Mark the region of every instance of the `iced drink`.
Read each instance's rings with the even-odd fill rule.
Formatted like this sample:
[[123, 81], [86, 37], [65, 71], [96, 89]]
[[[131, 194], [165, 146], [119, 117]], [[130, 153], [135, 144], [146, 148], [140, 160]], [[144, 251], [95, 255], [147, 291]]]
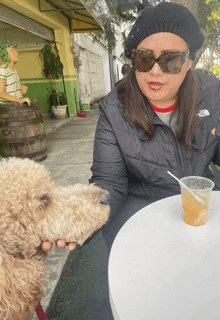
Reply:
[[189, 187], [193, 192], [195, 194], [205, 203], [201, 203], [194, 198], [194, 196], [181, 186], [181, 191], [183, 211], [183, 220], [188, 224], [194, 226], [201, 226], [205, 224], [207, 219], [210, 198], [212, 189], [214, 185], [213, 181], [200, 177], [193, 176], [189, 177], [185, 177], [180, 180]]
[[183, 216], [184, 221], [188, 224], [195, 226], [200, 226], [206, 223], [208, 211], [209, 200], [203, 197], [200, 198], [203, 199], [206, 204], [206, 206], [200, 203], [196, 200], [195, 199], [191, 193], [187, 193], [183, 192], [182, 195]]

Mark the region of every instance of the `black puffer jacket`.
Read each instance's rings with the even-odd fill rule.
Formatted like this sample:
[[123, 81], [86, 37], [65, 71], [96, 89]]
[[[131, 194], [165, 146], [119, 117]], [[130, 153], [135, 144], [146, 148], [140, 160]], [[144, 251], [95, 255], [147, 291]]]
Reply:
[[[152, 120], [157, 128], [154, 138], [149, 142], [142, 141], [143, 131], [130, 125], [125, 116], [124, 110], [117, 98], [116, 88], [106, 96], [100, 104], [100, 115], [97, 126], [94, 147], [94, 161], [91, 169], [93, 175], [90, 181], [109, 191], [111, 195], [111, 203], [112, 211], [116, 211], [127, 195], [131, 195], [155, 201], [159, 199], [180, 193], [179, 183], [167, 174], [167, 169], [179, 178], [186, 176], [194, 175], [206, 177], [213, 180], [213, 176], [208, 167], [211, 161], [220, 165], [219, 148], [219, 138], [211, 134], [211, 131], [216, 125], [220, 111], [220, 81], [206, 74], [201, 73], [197, 73], [198, 81], [198, 113], [200, 117], [200, 125], [197, 129], [195, 137], [195, 147], [199, 150], [194, 152], [189, 150], [178, 142], [170, 128], [160, 120], [152, 109]], [[219, 190], [217, 186], [214, 188]]]

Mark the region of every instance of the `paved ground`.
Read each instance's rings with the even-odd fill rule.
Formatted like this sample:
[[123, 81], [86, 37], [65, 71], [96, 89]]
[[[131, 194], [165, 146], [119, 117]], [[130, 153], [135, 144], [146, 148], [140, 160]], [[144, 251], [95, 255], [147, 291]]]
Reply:
[[[54, 248], [50, 251], [45, 261], [49, 269], [49, 274], [45, 291], [41, 304], [45, 311], [48, 307], [51, 299], [53, 295], [62, 271], [64, 264], [68, 262], [62, 275], [61, 288], [66, 280], [67, 282], [62, 291], [65, 295], [65, 288], [69, 289], [71, 292], [78, 291], [74, 296], [74, 300], [78, 299], [78, 302], [72, 308], [73, 310], [64, 315], [65, 311], [62, 310], [63, 305], [66, 311], [65, 302], [70, 304], [72, 300], [62, 302], [60, 307], [61, 313], [61, 317], [58, 313], [53, 304], [55, 300], [55, 305], [59, 304], [60, 299], [57, 300], [57, 292], [52, 300], [52, 306], [50, 306], [50, 319], [75, 319], [79, 320], [86, 319], [97, 320], [95, 312], [91, 311], [91, 307], [85, 312], [85, 306], [79, 306], [80, 302], [86, 294], [88, 301], [100, 299], [95, 294], [108, 297], [106, 279], [103, 289], [103, 282], [99, 283], [100, 276], [96, 274], [98, 278], [94, 279], [94, 274], [90, 274], [87, 278], [92, 277], [95, 282], [90, 293], [88, 293], [89, 288], [83, 288], [85, 285], [84, 279], [86, 270], [91, 271], [91, 268], [96, 269], [100, 263], [103, 269], [99, 271], [106, 276], [107, 264], [107, 251], [104, 241], [98, 235], [89, 246], [85, 246], [76, 250], [68, 258], [69, 252], [68, 248], [61, 250]], [[92, 108], [85, 118], [78, 118], [62, 120], [49, 120], [45, 121], [45, 127], [47, 134], [47, 143], [48, 147], [47, 158], [42, 163], [50, 172], [53, 179], [57, 185], [65, 186], [77, 183], [83, 183], [87, 184], [91, 174], [90, 169], [92, 164], [94, 135], [99, 113], [98, 106]], [[70, 264], [74, 264], [71, 268], [81, 282], [77, 280], [71, 275], [65, 276]], [[105, 316], [99, 320], [113, 319], [112, 317]], [[99, 261], [100, 257], [105, 257], [105, 263]], [[86, 253], [88, 250], [92, 253], [88, 261], [88, 254]], [[92, 263], [92, 266], [88, 265], [84, 271], [84, 265]], [[97, 254], [97, 246], [102, 253]], [[33, 320], [39, 319], [35, 313]], [[108, 303], [107, 309], [111, 315]], [[72, 311], [76, 316], [70, 315]], [[68, 281], [73, 283], [69, 286]], [[92, 250], [89, 249], [92, 245]]]

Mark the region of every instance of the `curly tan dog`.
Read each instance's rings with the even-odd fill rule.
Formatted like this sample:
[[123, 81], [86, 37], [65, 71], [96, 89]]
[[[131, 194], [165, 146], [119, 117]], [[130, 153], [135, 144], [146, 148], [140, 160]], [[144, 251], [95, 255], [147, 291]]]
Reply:
[[43, 166], [28, 159], [11, 158], [0, 162], [0, 320], [24, 320], [30, 313], [34, 311], [41, 299], [45, 278], [46, 269], [43, 263], [46, 254], [41, 248], [42, 242], [49, 241], [54, 245], [60, 238], [67, 242], [75, 242], [81, 244], [106, 222], [109, 216], [109, 193], [93, 185], [77, 185], [66, 187], [57, 187]]

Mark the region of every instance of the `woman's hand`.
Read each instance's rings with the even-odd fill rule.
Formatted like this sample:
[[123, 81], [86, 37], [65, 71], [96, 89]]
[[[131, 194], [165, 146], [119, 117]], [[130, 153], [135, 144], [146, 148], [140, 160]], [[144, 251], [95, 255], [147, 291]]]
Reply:
[[215, 134], [216, 128], [214, 128], [211, 132], [214, 136]]
[[22, 94], [26, 94], [28, 90], [28, 87], [24, 85], [21, 85], [21, 89], [20, 87]]
[[[42, 247], [41, 245], [42, 250], [47, 252], [48, 251], [50, 250], [52, 246], [50, 242], [48, 241], [44, 242], [43, 241]], [[66, 245], [66, 242], [63, 240], [58, 240], [57, 243], [57, 247], [60, 249], [64, 249]], [[71, 251], [75, 250], [76, 246], [76, 243], [69, 243], [68, 246], [69, 246], [69, 250]]]
[[25, 97], [26, 98], [19, 99], [19, 103], [24, 104], [22, 103], [27, 102], [30, 107], [31, 103], [31, 100], [29, 98]]
[[[6, 91], [6, 85], [5, 83], [6, 81], [2, 79], [0, 79], [0, 98], [1, 98], [7, 101], [20, 103], [23, 104], [25, 102], [27, 102], [30, 107], [31, 101], [28, 97], [27, 99], [27, 97], [20, 99], [11, 95], [7, 93], [6, 93], [5, 89]], [[24, 87], [28, 88], [25, 86], [24, 86]], [[22, 85], [21, 87], [23, 87]]]

